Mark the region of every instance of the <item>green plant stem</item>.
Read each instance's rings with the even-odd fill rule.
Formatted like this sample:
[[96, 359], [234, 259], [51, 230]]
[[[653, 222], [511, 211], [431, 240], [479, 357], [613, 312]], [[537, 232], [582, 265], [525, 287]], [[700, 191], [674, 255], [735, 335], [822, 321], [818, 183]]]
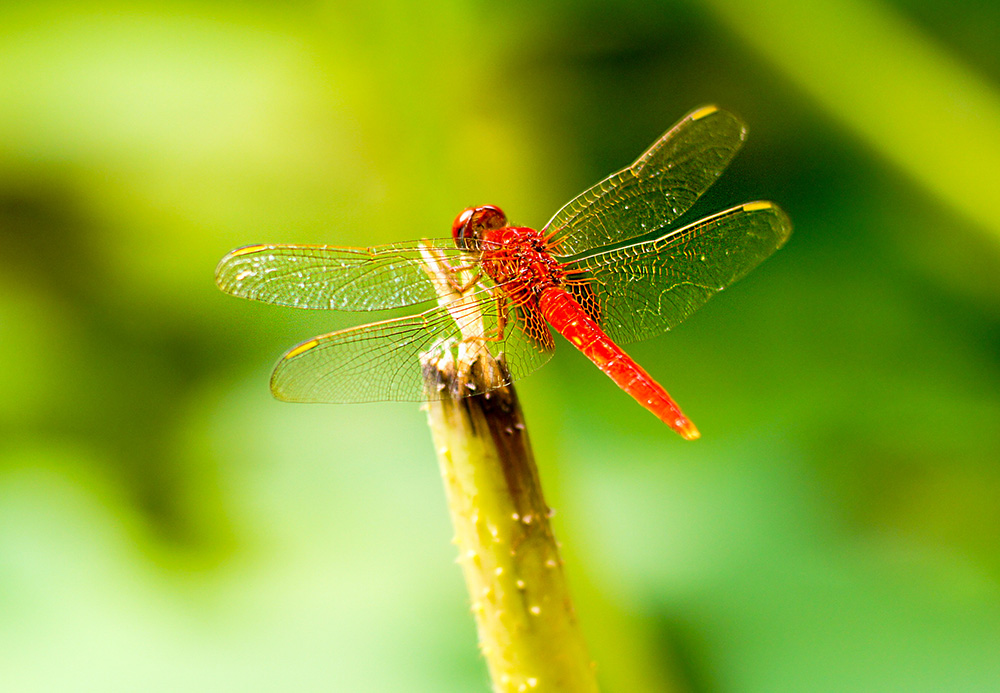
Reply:
[[476, 397], [464, 397], [471, 389], [487, 389], [504, 378], [502, 367], [481, 348], [475, 357], [460, 345], [457, 361], [449, 356], [425, 357], [423, 374], [428, 391], [445, 396], [428, 404], [428, 418], [439, 459], [462, 566], [478, 627], [481, 652], [486, 657], [495, 692], [532, 691], [597, 692], [596, 676], [577, 623], [566, 584], [563, 566], [549, 520], [551, 513], [544, 500], [520, 407], [512, 386], [506, 385]]

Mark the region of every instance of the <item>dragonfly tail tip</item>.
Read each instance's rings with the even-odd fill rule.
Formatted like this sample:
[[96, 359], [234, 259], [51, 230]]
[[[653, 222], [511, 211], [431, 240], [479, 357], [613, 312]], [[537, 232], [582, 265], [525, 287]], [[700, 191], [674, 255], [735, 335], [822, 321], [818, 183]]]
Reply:
[[686, 440], [692, 441], [699, 439], [701, 435], [699, 431], [691, 421], [685, 419], [677, 428], [677, 432]]

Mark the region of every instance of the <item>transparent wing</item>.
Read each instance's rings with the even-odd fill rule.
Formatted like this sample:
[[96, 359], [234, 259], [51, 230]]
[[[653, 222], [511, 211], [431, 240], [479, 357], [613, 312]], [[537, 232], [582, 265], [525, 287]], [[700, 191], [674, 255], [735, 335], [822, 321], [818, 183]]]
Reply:
[[685, 212], [714, 182], [730, 162], [746, 138], [746, 128], [737, 117], [714, 106], [706, 106], [691, 112], [662, 136], [629, 167], [608, 177], [567, 203], [546, 225], [543, 233], [552, 234], [556, 253], [561, 256], [571, 256], [596, 248], [655, 232]]
[[[429, 398], [424, 391], [420, 357], [423, 353], [456, 348], [464, 334], [497, 335], [499, 307], [493, 293], [484, 289], [447, 305], [439, 306], [417, 315], [374, 323], [327, 334], [305, 342], [288, 351], [277, 363], [271, 379], [271, 391], [278, 399], [300, 402], [355, 402], [388, 400], [423, 401]], [[504, 356], [511, 381], [534, 371], [548, 360], [554, 347], [551, 333], [538, 313], [503, 303], [506, 323], [502, 340], [483, 342], [495, 357]]]
[[437, 294], [422, 264], [420, 244], [437, 248], [457, 264], [470, 262], [470, 256], [466, 255], [449, 239], [358, 248], [327, 246], [289, 245], [252, 245], [232, 251], [221, 260], [216, 270], [216, 282], [221, 290], [235, 296], [274, 304], [301, 308], [358, 311], [379, 310], [410, 305], [436, 299]]
[[671, 232], [657, 239], [631, 245], [584, 258], [576, 264], [583, 271], [580, 276], [590, 280], [574, 293], [584, 297], [583, 305], [611, 338], [620, 343], [627, 343], [652, 337], [676, 326], [714, 295], [745, 275], [784, 244], [791, 232], [791, 222], [785, 213], [771, 202], [752, 202], [716, 214]]

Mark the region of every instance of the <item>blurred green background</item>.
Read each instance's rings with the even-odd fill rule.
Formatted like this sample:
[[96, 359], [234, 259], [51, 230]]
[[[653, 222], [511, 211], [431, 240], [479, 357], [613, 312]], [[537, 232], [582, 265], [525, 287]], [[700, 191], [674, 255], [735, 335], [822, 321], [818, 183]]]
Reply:
[[697, 209], [708, 212], [751, 199], [774, 199], [790, 213], [796, 229], [788, 246], [670, 335], [633, 346], [632, 354], [673, 393], [704, 434], [688, 444], [639, 407], [564, 342], [550, 364], [519, 387], [581, 620], [606, 691], [1000, 691], [1000, 41], [1000, 3], [893, 0], [488, 3], [36, 2], [0, 5], [0, 691], [487, 691], [424, 414], [414, 404], [288, 405], [271, 400], [266, 383], [274, 359], [296, 340], [367, 320], [365, 315], [301, 312], [234, 300], [214, 289], [213, 266], [229, 248], [259, 241], [366, 245], [443, 235], [466, 204], [497, 203], [519, 224], [540, 225], [566, 200], [632, 159], [690, 108], [713, 101], [741, 115], [751, 127], [747, 147]]

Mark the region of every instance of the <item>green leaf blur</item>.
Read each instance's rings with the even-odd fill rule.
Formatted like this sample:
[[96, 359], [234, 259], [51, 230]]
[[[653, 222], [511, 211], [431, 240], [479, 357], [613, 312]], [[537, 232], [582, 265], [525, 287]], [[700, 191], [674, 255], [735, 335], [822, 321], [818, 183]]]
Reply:
[[487, 691], [424, 414], [414, 404], [292, 405], [272, 401], [266, 386], [273, 359], [295, 342], [370, 316], [303, 312], [237, 301], [215, 290], [211, 271], [229, 249], [258, 241], [362, 245], [448, 235], [454, 214], [470, 204], [498, 204], [519, 224], [539, 225], [574, 194], [630, 161], [695, 105], [718, 102], [751, 126], [745, 150], [696, 209], [706, 213], [752, 199], [772, 199], [789, 212], [796, 230], [785, 248], [670, 334], [629, 350], [675, 397], [704, 435], [688, 444], [629, 399], [569, 345], [519, 389], [585, 632], [606, 691], [993, 691], [1000, 680], [1000, 47], [1000, 4], [986, 2], [824, 0], [500, 3], [38, 2], [0, 5], [0, 691]]

